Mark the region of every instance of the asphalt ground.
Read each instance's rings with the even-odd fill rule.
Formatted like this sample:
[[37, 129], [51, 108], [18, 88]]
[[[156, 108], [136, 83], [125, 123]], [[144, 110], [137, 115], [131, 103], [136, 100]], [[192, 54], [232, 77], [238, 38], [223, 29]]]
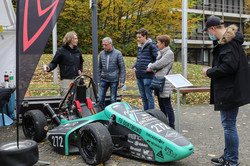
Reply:
[[[213, 110], [213, 105], [180, 105], [180, 133], [190, 140], [194, 146], [194, 152], [188, 157], [179, 161], [168, 163], [163, 163], [161, 164], [138, 160], [116, 155], [113, 154], [109, 160], [103, 164], [99, 165], [112, 166], [150, 166], [154, 165], [175, 166], [207, 166], [212, 165], [209, 160], [213, 157], [219, 157], [223, 153], [224, 145], [224, 140], [223, 129], [220, 122], [220, 116], [219, 112]], [[250, 104], [241, 107], [238, 116], [237, 120], [237, 124], [238, 132], [240, 140], [239, 153], [239, 161], [241, 166], [250, 166], [250, 128], [249, 130], [250, 122]], [[50, 163], [50, 165], [61, 166], [83, 166], [87, 165], [79, 154], [66, 156], [58, 154], [55, 152], [49, 142], [46, 140], [38, 144], [39, 148], [39, 159], [41, 162], [36, 163], [35, 166], [41, 166], [46, 165], [46, 162]], [[0, 127], [0, 143], [12, 141], [16, 140], [16, 125], [9, 125], [11, 126]], [[21, 126], [19, 127], [20, 131], [20, 139], [25, 139], [22, 130]], [[176, 126], [177, 124], [177, 111], [176, 113]], [[175, 112], [177, 107], [174, 106]]]

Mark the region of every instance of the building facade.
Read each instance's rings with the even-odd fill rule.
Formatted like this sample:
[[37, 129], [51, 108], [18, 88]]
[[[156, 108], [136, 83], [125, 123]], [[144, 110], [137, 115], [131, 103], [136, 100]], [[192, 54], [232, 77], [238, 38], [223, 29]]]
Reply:
[[[250, 19], [249, 11], [245, 11], [245, 2], [250, 0], [203, 0], [200, 4], [190, 9], [188, 9], [188, 13], [193, 13], [199, 15], [203, 18], [199, 25], [200, 25], [193, 33], [193, 35], [188, 38], [188, 47], [187, 62], [190, 63], [202, 65], [206, 65], [210, 66], [212, 61], [212, 56], [210, 52], [213, 46], [213, 42], [209, 38], [206, 32], [202, 33], [202, 29], [205, 27], [205, 23], [208, 18], [213, 15], [222, 18], [226, 27], [232, 24], [238, 25], [240, 33], [244, 34], [244, 26]], [[176, 61], [181, 61], [181, 46], [182, 40], [177, 38], [173, 39], [173, 41], [176, 45], [177, 49], [176, 54]], [[245, 50], [250, 49], [250, 36], [245, 35], [244, 38], [245, 42], [243, 44]], [[250, 64], [250, 55], [248, 55], [249, 62]]]

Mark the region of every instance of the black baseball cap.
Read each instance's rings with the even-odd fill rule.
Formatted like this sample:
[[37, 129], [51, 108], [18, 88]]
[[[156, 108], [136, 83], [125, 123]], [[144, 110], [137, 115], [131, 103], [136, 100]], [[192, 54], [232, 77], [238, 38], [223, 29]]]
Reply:
[[205, 28], [202, 30], [202, 32], [207, 31], [208, 28], [212, 26], [215, 26], [219, 25], [224, 24], [224, 21], [220, 18], [215, 16], [211, 16], [207, 19]]

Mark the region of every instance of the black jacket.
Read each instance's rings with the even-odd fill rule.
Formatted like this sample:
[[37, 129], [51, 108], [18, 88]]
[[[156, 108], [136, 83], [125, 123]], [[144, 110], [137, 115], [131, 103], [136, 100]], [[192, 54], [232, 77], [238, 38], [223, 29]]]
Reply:
[[82, 72], [83, 63], [84, 61], [82, 57], [82, 54], [79, 49], [75, 46], [73, 50], [72, 48], [67, 45], [65, 45], [58, 49], [53, 59], [49, 65], [50, 71], [54, 70], [57, 66], [57, 64], [59, 64], [60, 70], [60, 79], [73, 79], [79, 75], [78, 72], [79, 69]]
[[149, 63], [154, 63], [156, 60], [157, 55], [158, 57], [158, 49], [155, 42], [150, 39], [148, 39], [146, 43], [142, 46], [140, 44], [138, 45], [137, 54], [137, 60], [135, 64], [134, 64], [132, 68], [136, 67], [134, 68], [136, 68], [135, 74], [136, 72], [136, 78], [140, 78], [145, 79], [143, 78], [153, 79], [154, 75], [154, 73], [152, 72], [147, 72], [146, 70]]
[[207, 76], [211, 78], [211, 84], [210, 103], [214, 105], [215, 110], [231, 110], [240, 106], [250, 103], [250, 74], [249, 70], [247, 57], [242, 47], [244, 41], [243, 37], [241, 33], [237, 32], [238, 28], [234, 25], [232, 25], [227, 28], [225, 33], [221, 39], [219, 40], [217, 44], [212, 51], [213, 57], [213, 67], [207, 70]]

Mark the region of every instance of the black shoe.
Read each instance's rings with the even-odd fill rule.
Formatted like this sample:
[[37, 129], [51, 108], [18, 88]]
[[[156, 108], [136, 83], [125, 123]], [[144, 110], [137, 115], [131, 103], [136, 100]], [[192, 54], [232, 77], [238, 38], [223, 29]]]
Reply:
[[230, 163], [226, 161], [226, 163], [219, 166], [239, 166], [239, 163], [235, 165], [236, 164], [231, 165], [233, 164], [228, 164]]
[[226, 166], [226, 164], [229, 164], [225, 158], [223, 157], [225, 156], [222, 156], [218, 158], [213, 158], [211, 159], [211, 163], [217, 166], [224, 166], [225, 165]]

